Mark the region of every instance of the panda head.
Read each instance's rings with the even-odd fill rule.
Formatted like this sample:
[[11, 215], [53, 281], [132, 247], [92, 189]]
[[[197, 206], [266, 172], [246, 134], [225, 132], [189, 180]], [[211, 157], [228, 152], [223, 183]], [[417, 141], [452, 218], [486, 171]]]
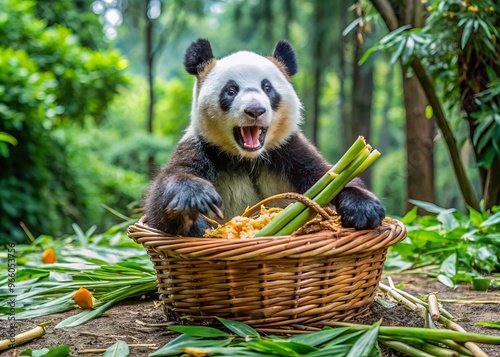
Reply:
[[237, 156], [251, 158], [258, 157], [267, 150], [280, 146], [297, 130], [302, 121], [300, 101], [290, 82], [290, 77], [296, 73], [298, 68], [295, 52], [287, 41], [278, 42], [272, 56], [266, 57], [247, 51], [237, 52], [221, 59], [214, 59], [209, 40], [200, 39], [191, 44], [184, 57], [184, 66], [188, 73], [195, 75], [197, 79], [194, 86], [190, 125], [184, 137], [200, 135], [208, 142], [219, 147], [226, 153]]

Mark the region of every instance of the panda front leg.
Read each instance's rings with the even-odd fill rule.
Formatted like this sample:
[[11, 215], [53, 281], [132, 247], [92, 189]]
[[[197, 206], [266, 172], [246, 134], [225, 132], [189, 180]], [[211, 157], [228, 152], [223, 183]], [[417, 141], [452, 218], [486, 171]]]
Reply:
[[180, 142], [174, 151], [169, 162], [156, 176], [150, 185], [144, 197], [144, 213], [147, 218], [148, 225], [174, 235], [201, 237], [209, 225], [202, 215], [212, 211], [222, 219], [222, 213], [220, 208], [223, 202], [214, 185], [217, 174], [213, 163], [200, 141], [195, 138], [190, 138]]
[[340, 213], [342, 225], [347, 228], [366, 229], [371, 229], [381, 224], [385, 216], [385, 210], [381, 203], [373, 193], [366, 189], [363, 183], [359, 178], [355, 178], [335, 197], [334, 202], [338, 214]]
[[205, 179], [191, 174], [160, 174], [150, 188], [146, 198], [145, 213], [149, 225], [174, 235], [180, 235], [196, 237], [201, 237], [209, 226], [208, 221], [200, 214], [206, 214], [210, 211], [212, 211], [222, 218], [222, 213], [219, 208], [222, 203], [222, 199], [215, 189], [212, 183]]

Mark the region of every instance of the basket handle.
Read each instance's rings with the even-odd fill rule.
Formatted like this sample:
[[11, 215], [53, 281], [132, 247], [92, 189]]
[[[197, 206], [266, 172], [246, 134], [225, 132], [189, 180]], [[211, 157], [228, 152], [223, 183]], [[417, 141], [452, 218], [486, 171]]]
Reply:
[[290, 199], [298, 201], [302, 203], [316, 212], [324, 218], [324, 219], [329, 220], [331, 217], [322, 207], [311, 199], [301, 194], [288, 192], [289, 193], [283, 193], [271, 196], [259, 202], [245, 211], [241, 216], [248, 217], [258, 211], [259, 211], [261, 206], [266, 204], [270, 202], [287, 199]]

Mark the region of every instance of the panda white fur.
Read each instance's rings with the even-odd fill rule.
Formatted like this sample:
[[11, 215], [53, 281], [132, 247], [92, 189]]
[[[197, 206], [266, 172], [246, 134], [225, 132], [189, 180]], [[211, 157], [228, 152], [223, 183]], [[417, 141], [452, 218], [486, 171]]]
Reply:
[[[184, 57], [184, 65], [187, 72], [196, 76], [193, 94], [190, 125], [174, 151], [169, 162], [159, 173], [151, 184], [146, 194], [144, 204], [148, 225], [173, 234], [193, 236], [202, 236], [209, 224], [202, 215], [212, 211], [222, 220], [240, 214], [248, 207], [271, 195], [284, 192], [296, 192], [303, 193], [323, 175], [331, 166], [311, 143], [301, 134], [299, 127], [302, 122], [301, 103], [290, 82], [290, 77], [297, 73], [298, 67], [295, 51], [287, 41], [278, 42], [271, 57], [266, 57], [244, 50], [220, 59], [215, 59], [209, 41], [200, 39], [191, 44]], [[345, 227], [372, 228], [380, 224], [385, 215], [385, 211], [378, 199], [362, 185], [361, 180], [355, 179], [335, 198], [334, 203]]]

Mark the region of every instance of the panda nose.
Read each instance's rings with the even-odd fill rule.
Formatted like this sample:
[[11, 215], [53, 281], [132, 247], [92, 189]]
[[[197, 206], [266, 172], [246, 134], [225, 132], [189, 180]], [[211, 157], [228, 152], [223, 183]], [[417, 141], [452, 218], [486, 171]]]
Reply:
[[244, 111], [246, 114], [255, 119], [256, 119], [266, 112], [266, 109], [262, 107], [249, 107], [244, 110]]

